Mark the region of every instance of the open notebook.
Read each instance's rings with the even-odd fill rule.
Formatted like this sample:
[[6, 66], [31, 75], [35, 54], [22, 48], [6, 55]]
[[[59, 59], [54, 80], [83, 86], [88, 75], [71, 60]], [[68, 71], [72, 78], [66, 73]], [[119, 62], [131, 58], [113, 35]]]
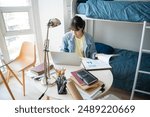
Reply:
[[106, 69], [110, 69], [111, 67], [109, 64], [109, 63], [99, 60], [95, 60], [87, 58], [83, 58], [82, 61], [82, 63], [85, 69], [88, 70], [93, 70]]

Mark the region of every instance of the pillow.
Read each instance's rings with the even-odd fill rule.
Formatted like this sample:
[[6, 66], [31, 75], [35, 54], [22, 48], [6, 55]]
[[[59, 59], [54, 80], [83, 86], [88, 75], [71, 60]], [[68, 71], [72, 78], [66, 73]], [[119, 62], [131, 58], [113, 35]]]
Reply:
[[111, 54], [113, 54], [114, 50], [114, 48], [108, 45], [101, 43], [95, 42], [95, 44], [97, 52], [98, 53]]

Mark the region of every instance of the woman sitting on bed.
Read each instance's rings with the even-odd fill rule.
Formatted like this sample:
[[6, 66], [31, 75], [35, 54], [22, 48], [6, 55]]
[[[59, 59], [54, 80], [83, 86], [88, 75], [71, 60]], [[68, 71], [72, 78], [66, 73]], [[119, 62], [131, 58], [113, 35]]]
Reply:
[[87, 34], [89, 33], [84, 32], [85, 25], [85, 21], [80, 17], [78, 16], [76, 16], [72, 19], [70, 27], [71, 31], [67, 32], [64, 36], [63, 39], [62, 46], [61, 50], [65, 52], [73, 52], [77, 53], [80, 57], [85, 57], [95, 59], [96, 54], [96, 50], [94, 40], [91, 35]]

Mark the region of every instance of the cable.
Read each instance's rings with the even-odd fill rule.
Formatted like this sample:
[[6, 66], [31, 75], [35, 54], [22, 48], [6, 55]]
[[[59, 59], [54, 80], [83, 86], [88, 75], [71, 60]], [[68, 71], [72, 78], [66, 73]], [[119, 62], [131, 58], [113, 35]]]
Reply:
[[39, 100], [43, 99], [42, 98], [45, 94], [48, 89], [48, 83], [46, 89], [44, 92], [38, 99]]
[[[57, 81], [54, 82], [50, 84], [46, 84], [47, 87], [46, 88], [42, 95], [37, 99], [39, 100], [43, 99], [42, 98], [45, 94], [48, 89], [48, 86], [54, 86], [56, 82]], [[56, 78], [54, 77], [53, 77], [54, 79]], [[52, 72], [52, 74], [53, 74], [53, 73]]]

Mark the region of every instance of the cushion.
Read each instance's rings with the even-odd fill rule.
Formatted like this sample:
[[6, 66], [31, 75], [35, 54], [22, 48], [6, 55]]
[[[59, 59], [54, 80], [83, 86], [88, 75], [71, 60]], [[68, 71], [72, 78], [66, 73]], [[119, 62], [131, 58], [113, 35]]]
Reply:
[[111, 54], [113, 54], [114, 50], [114, 48], [108, 45], [101, 43], [95, 42], [95, 44], [97, 52], [98, 53]]

